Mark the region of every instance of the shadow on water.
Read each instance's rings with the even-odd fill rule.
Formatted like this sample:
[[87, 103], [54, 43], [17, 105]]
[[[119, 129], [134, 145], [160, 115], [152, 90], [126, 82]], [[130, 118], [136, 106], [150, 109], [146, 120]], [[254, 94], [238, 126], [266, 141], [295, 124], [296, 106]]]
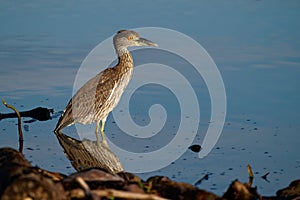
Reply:
[[[41, 121], [45, 121], [50, 120], [52, 119], [51, 114], [55, 113], [53, 109], [44, 108], [42, 107], [39, 107], [26, 111], [19, 112], [21, 117], [29, 117], [33, 119], [25, 122], [30, 123], [36, 121], [36, 120]], [[18, 117], [16, 113], [0, 113], [0, 120], [8, 118], [16, 118]]]

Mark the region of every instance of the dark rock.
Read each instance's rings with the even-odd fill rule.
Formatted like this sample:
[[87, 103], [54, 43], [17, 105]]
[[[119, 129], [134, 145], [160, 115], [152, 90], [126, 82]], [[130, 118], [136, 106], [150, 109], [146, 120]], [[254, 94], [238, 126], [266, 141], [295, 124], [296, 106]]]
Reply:
[[248, 183], [242, 183], [237, 180], [233, 181], [223, 196], [224, 199], [235, 200], [254, 200], [259, 199], [259, 196], [257, 192], [256, 188], [250, 187]]
[[44, 171], [44, 170], [31, 166], [29, 162], [24, 158], [22, 154], [15, 150], [10, 148], [0, 148], [0, 194], [1, 200], [18, 199], [24, 199], [28, 198], [33, 199], [54, 199], [61, 200], [66, 199], [65, 196], [64, 189], [61, 183], [56, 181], [59, 181], [63, 177], [58, 174]]
[[201, 147], [202, 146], [198, 145], [194, 144], [196, 145], [192, 145], [188, 148], [194, 152], [200, 152], [201, 148]]
[[214, 194], [197, 188], [190, 184], [178, 182], [173, 181], [166, 177], [159, 176], [155, 176], [147, 180], [148, 186], [149, 187], [151, 187], [151, 192], [155, 194], [159, 194], [161, 196], [165, 198], [176, 200], [190, 199], [197, 200], [216, 200], [223, 199]]
[[109, 188], [120, 189], [124, 187], [125, 183], [124, 179], [117, 175], [112, 174], [100, 169], [88, 169], [90, 170], [81, 171], [73, 174], [63, 180], [63, 184], [65, 188], [65, 189], [69, 190], [73, 189], [80, 188], [80, 187], [76, 180], [77, 177], [80, 177], [89, 185], [90, 189], [100, 189]]
[[300, 199], [300, 180], [296, 180], [292, 182], [291, 182], [289, 186], [283, 189], [279, 190], [278, 190], [276, 194], [278, 199], [288, 199], [286, 200], [293, 199]]

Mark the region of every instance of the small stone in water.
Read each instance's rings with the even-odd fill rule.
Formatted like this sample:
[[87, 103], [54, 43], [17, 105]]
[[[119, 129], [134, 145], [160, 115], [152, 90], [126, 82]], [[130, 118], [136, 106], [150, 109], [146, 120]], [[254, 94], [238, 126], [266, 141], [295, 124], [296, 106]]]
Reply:
[[201, 146], [199, 145], [193, 145], [188, 148], [190, 149], [194, 152], [200, 152], [201, 148]]

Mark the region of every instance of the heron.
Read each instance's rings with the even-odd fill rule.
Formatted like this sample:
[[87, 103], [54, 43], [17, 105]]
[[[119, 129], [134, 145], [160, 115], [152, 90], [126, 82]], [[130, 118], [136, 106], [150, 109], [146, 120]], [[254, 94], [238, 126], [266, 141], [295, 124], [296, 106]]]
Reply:
[[128, 47], [139, 46], [151, 46], [155, 47], [159, 45], [147, 39], [141, 37], [137, 32], [130, 30], [120, 30], [114, 35], [113, 40], [114, 47], [118, 58], [118, 62], [116, 66], [109, 68], [107, 68], [98, 74], [83, 85], [70, 100], [60, 118], [54, 131], [57, 133], [62, 129], [75, 123], [88, 124], [96, 122], [96, 128], [95, 132], [98, 143], [100, 143], [98, 135], [99, 133], [100, 122], [102, 122], [100, 130], [103, 144], [107, 145], [107, 143], [104, 132], [105, 123], [109, 114], [117, 105], [132, 76], [134, 64], [133, 59]]

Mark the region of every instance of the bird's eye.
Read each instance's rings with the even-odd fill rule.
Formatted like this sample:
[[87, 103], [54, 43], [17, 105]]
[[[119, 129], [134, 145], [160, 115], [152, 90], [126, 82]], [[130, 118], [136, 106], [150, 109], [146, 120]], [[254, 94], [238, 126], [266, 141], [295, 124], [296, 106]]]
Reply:
[[133, 40], [133, 36], [128, 36], [128, 40]]

